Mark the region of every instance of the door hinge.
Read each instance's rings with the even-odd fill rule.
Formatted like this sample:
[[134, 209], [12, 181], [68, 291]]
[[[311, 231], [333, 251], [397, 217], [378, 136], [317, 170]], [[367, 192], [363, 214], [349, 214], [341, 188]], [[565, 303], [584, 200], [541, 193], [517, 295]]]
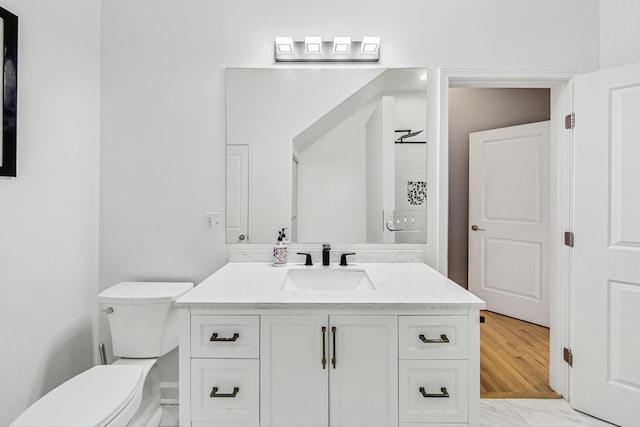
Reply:
[[564, 232], [564, 244], [569, 247], [574, 247], [574, 242], [575, 244], [574, 237], [574, 233], [572, 232], [566, 231], [568, 232]]
[[575, 113], [571, 113], [565, 116], [565, 129], [574, 129], [575, 125]]
[[566, 363], [570, 366], [572, 367], [573, 363], [573, 357], [572, 350], [565, 347], [564, 349], [563, 347], [563, 358]]

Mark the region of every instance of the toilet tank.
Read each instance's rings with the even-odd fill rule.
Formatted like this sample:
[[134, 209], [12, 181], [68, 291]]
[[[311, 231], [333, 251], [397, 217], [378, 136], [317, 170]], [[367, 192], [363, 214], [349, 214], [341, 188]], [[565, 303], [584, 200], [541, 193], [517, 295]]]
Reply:
[[193, 288], [193, 283], [177, 282], [123, 282], [106, 289], [98, 295], [98, 302], [102, 305], [102, 309], [106, 310], [111, 331], [113, 352], [115, 356], [127, 358], [153, 358], [162, 356], [178, 346], [178, 337], [179, 331], [178, 316], [174, 303], [178, 298]]

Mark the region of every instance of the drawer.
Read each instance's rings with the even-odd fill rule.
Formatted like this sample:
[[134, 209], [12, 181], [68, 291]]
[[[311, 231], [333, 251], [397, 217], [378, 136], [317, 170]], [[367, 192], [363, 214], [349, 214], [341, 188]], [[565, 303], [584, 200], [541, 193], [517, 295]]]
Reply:
[[464, 316], [399, 316], [399, 359], [468, 359], [468, 318]]
[[464, 360], [401, 360], [399, 364], [399, 423], [468, 423], [468, 400], [469, 396], [468, 383], [468, 362]]
[[191, 359], [191, 418], [193, 422], [210, 423], [236, 423], [259, 424], [259, 360], [255, 359]]
[[203, 315], [191, 317], [191, 357], [232, 358], [259, 358], [259, 316], [214, 316]]

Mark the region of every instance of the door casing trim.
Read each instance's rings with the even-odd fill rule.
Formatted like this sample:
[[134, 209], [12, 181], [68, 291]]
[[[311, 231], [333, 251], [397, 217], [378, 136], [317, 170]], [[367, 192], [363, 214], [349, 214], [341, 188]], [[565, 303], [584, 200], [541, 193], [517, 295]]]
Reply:
[[572, 112], [573, 98], [571, 79], [581, 71], [576, 69], [543, 70], [529, 69], [506, 70], [496, 69], [430, 68], [428, 72], [428, 139], [439, 144], [428, 144], [427, 188], [432, 190], [427, 217], [435, 219], [428, 222], [428, 236], [425, 254], [426, 262], [447, 276], [448, 250], [449, 145], [448, 124], [449, 101], [448, 92], [450, 87], [491, 88], [549, 88], [551, 92], [550, 178], [550, 270], [550, 387], [565, 398], [569, 399], [569, 370], [562, 358], [562, 348], [569, 346], [570, 315], [571, 253], [570, 248], [564, 246], [560, 237], [565, 230], [572, 230], [572, 216], [573, 131], [564, 129], [564, 116]]

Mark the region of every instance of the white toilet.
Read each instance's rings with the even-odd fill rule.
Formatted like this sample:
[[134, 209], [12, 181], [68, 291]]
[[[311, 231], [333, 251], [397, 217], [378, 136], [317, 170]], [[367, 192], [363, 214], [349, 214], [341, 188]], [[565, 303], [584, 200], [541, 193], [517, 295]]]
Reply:
[[98, 299], [107, 313], [111, 330], [114, 355], [122, 357], [111, 365], [96, 366], [72, 378], [47, 394], [33, 404], [13, 422], [12, 427], [81, 427], [158, 426], [162, 415], [160, 404], [160, 382], [156, 359], [178, 346], [178, 321], [173, 302], [194, 287], [193, 283], [157, 282], [124, 282], [111, 287], [99, 294]]

